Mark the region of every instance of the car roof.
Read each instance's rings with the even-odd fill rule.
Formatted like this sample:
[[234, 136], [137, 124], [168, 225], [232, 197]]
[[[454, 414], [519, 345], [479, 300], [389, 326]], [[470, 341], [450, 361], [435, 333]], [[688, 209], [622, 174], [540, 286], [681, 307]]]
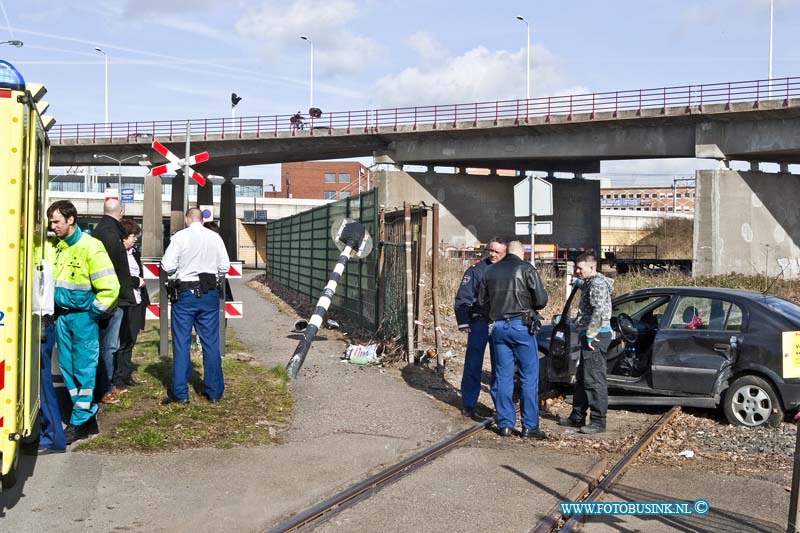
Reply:
[[772, 294], [746, 290], [711, 287], [683, 286], [666, 286], [664, 287], [659, 287], [640, 289], [628, 293], [624, 296], [635, 295], [644, 295], [656, 293], [692, 294], [696, 295], [701, 294], [709, 296], [732, 296], [752, 300], [759, 300], [766, 296], [776, 296]]

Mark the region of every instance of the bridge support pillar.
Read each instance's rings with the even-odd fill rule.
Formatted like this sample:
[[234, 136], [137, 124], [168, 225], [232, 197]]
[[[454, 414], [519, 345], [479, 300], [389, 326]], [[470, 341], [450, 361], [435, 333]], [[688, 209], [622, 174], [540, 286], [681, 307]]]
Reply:
[[185, 216], [183, 203], [185, 182], [183, 172], [179, 169], [171, 182], [170, 236], [184, 228], [185, 224]]
[[160, 177], [153, 176], [149, 172], [144, 178], [144, 184], [142, 236], [141, 242], [142, 250], [142, 256], [147, 257], [162, 257], [164, 249], [163, 242], [162, 190]]
[[[379, 188], [379, 204], [386, 206], [387, 211], [391, 211], [407, 202], [413, 204], [424, 202], [428, 205], [440, 203], [440, 240], [455, 247], [472, 246], [477, 242], [487, 243], [492, 237], [499, 236], [509, 238], [513, 237], [515, 223], [513, 199], [513, 187], [520, 180], [521, 176], [510, 176], [436, 173], [426, 172], [377, 171], [373, 173], [375, 186]], [[554, 235], [537, 237], [537, 243], [556, 243], [564, 247], [600, 249], [600, 207], [599, 182], [595, 180], [555, 180], [553, 188], [554, 217], [542, 217], [553, 222]]]
[[728, 274], [732, 272], [773, 277], [782, 275], [787, 279], [800, 279], [800, 213], [796, 206], [796, 200], [800, 195], [800, 177], [786, 173], [748, 172], [719, 169], [696, 171], [693, 276]]
[[239, 171], [239, 167], [232, 167], [222, 174], [225, 180], [221, 186], [220, 209], [219, 219], [220, 221], [220, 233], [231, 261], [238, 261], [238, 231], [236, 211], [235, 185], [232, 181], [233, 177], [238, 177]]
[[206, 205], [213, 205], [213, 184], [211, 181], [210, 177], [207, 177], [206, 185], [202, 187], [198, 187], [197, 200], [197, 206]]

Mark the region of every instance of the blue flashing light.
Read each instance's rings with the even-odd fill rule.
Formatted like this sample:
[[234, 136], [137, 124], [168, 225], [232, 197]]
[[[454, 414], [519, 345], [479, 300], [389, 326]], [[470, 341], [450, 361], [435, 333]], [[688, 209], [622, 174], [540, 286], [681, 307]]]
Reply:
[[0, 88], [9, 89], [17, 91], [21, 91], [25, 89], [25, 81], [21, 73], [12, 65], [6, 61], [0, 59]]

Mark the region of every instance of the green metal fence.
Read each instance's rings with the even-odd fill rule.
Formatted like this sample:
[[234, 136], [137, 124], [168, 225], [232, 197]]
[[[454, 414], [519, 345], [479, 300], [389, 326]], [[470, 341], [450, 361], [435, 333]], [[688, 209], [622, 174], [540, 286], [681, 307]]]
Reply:
[[331, 308], [344, 313], [352, 320], [363, 327], [374, 331], [377, 327], [376, 305], [377, 299], [377, 272], [378, 190], [374, 190], [341, 200], [289, 217], [267, 223], [267, 256], [266, 271], [267, 277], [304, 296], [315, 303], [319, 297], [340, 254], [331, 237], [331, 227], [334, 221], [345, 217], [360, 221], [366, 228], [373, 240], [373, 250], [365, 259], [349, 261], [338, 286]]

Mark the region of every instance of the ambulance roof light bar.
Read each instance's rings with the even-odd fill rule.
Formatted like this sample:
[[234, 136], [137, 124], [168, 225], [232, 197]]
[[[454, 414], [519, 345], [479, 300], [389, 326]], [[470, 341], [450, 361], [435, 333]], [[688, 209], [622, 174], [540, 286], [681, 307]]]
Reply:
[[0, 88], [9, 89], [17, 91], [21, 91], [25, 89], [25, 80], [19, 71], [12, 65], [6, 61], [0, 59]]

